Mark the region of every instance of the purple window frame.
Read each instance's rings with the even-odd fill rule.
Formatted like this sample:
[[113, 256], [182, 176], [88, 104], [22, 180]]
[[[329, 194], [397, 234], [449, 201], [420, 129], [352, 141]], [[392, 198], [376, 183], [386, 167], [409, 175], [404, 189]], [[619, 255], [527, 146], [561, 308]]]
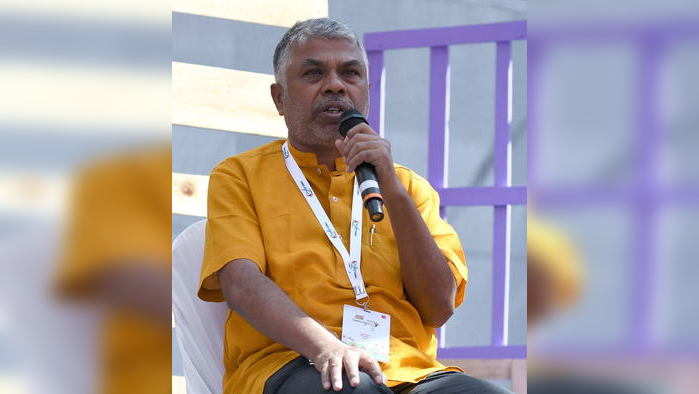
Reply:
[[[555, 26], [539, 29], [528, 40], [528, 82], [531, 87], [528, 91], [529, 127], [528, 142], [528, 182], [540, 210], [597, 205], [630, 207], [632, 226], [630, 262], [632, 271], [627, 322], [625, 342], [613, 348], [591, 344], [580, 344], [564, 347], [548, 347], [541, 352], [550, 356], [599, 358], [600, 354], [632, 357], [665, 355], [674, 357], [699, 354], [699, 348], [693, 347], [675, 348], [659, 343], [653, 324], [658, 314], [658, 291], [655, 278], [659, 268], [657, 255], [659, 235], [657, 231], [660, 211], [668, 205], [696, 205], [699, 201], [699, 185], [672, 186], [664, 184], [658, 172], [664, 141], [664, 129], [659, 116], [662, 66], [670, 47], [684, 40], [698, 41], [699, 37], [699, 20], [678, 20], [658, 23], [632, 24], [597, 24], [574, 26]], [[605, 187], [582, 185], [562, 187], [540, 184], [538, 150], [540, 146], [537, 127], [540, 112], [538, 91], [544, 77], [542, 67], [551, 51], [557, 47], [572, 44], [580, 44], [592, 47], [611, 42], [634, 44], [638, 55], [637, 69], [638, 75], [634, 92], [633, 128], [636, 134], [633, 139], [631, 160], [636, 176], [629, 186], [613, 186]]]
[[[511, 41], [526, 39], [526, 21], [509, 22], [437, 28], [366, 33], [363, 38], [369, 62], [370, 96], [369, 124], [384, 135], [383, 118], [385, 73], [383, 56], [385, 50], [430, 47], [430, 62], [428, 164], [428, 179], [439, 194], [441, 199], [440, 212], [445, 217], [445, 206], [492, 206], [494, 211], [493, 232], [493, 273], [491, 325], [491, 340], [488, 346], [445, 347], [446, 330], [438, 330], [438, 358], [496, 358], [519, 359], [526, 358], [526, 346], [508, 345], [508, 325], [510, 209], [512, 205], [526, 205], [527, 191], [526, 186], [512, 186], [510, 181], [511, 171], [510, 126], [508, 120], [510, 80], [508, 74], [511, 63]], [[494, 165], [495, 185], [490, 187], [448, 187], [447, 179], [449, 136], [448, 124], [449, 98], [449, 45], [491, 43], [496, 44], [495, 85]]]

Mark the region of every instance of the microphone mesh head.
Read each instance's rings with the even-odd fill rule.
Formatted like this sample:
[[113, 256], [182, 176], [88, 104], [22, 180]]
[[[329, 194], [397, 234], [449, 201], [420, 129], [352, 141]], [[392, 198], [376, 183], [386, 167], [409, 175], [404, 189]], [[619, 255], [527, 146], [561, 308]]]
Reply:
[[344, 137], [350, 129], [360, 123], [368, 123], [364, 117], [361, 113], [354, 109], [350, 109], [343, 112], [340, 123], [339, 130], [340, 134]]

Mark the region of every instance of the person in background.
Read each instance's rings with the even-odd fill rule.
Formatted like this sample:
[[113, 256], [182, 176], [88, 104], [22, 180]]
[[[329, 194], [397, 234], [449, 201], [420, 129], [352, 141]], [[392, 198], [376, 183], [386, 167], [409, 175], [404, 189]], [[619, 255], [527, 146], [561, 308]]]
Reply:
[[169, 147], [162, 147], [126, 153], [86, 165], [74, 183], [68, 225], [56, 279], [56, 292], [61, 299], [71, 302], [81, 302], [101, 310], [104, 316], [100, 353], [101, 361], [97, 392], [106, 394], [171, 393], [171, 282], [170, 278], [171, 156]]
[[588, 372], [555, 359], [551, 360], [543, 359], [537, 354], [538, 342], [544, 326], [578, 303], [583, 294], [585, 279], [585, 273], [582, 265], [580, 252], [564, 230], [530, 212], [528, 216], [527, 229], [527, 307], [528, 329], [528, 394], [556, 394], [560, 393], [575, 394], [641, 394], [658, 392], [653, 388], [618, 378], [602, 376], [598, 373]]

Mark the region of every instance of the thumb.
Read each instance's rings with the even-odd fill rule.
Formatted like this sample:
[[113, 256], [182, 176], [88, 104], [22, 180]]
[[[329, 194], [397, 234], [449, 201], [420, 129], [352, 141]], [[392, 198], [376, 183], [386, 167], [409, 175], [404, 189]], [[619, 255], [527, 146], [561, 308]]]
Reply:
[[344, 142], [343, 140], [338, 138], [334, 141], [335, 145], [338, 150], [338, 151], [342, 152], [342, 150], [344, 146]]

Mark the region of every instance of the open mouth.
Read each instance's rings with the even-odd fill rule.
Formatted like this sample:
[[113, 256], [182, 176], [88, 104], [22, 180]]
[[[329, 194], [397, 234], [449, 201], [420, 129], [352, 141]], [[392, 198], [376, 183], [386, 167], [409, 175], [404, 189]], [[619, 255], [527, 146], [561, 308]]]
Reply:
[[342, 109], [335, 107], [329, 107], [331, 108], [327, 108], [323, 111], [326, 113], [333, 114], [340, 114], [344, 111]]
[[349, 106], [344, 104], [329, 104], [322, 107], [321, 114], [331, 117], [335, 118], [339, 118], [343, 112], [350, 108]]

